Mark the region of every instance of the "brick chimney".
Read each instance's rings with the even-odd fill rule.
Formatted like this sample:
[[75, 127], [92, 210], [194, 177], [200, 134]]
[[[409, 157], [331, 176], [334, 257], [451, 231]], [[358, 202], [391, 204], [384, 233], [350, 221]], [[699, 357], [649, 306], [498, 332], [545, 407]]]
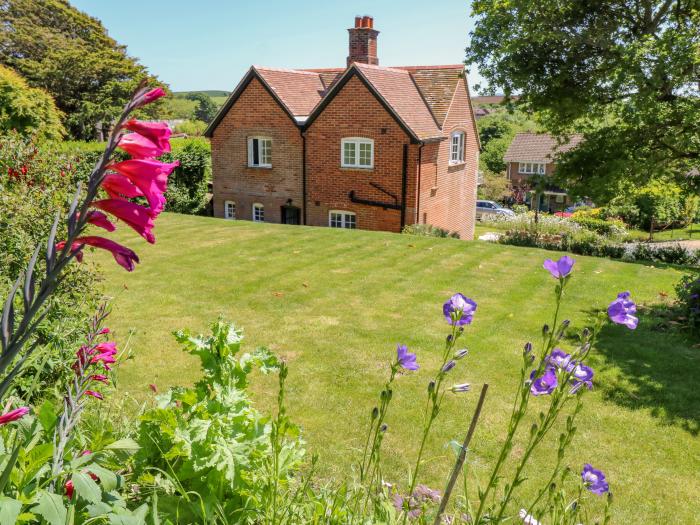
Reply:
[[353, 62], [366, 63], [364, 64], [378, 65], [379, 61], [377, 55], [377, 37], [380, 32], [373, 28], [373, 18], [369, 16], [355, 16], [355, 26], [349, 29], [349, 55], [347, 58], [347, 64], [348, 68]]

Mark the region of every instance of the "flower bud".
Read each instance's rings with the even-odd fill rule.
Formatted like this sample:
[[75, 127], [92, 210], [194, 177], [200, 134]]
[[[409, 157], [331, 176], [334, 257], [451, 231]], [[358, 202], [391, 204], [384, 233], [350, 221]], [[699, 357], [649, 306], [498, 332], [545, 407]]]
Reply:
[[526, 355], [531, 353], [532, 351], [532, 344], [531, 342], [527, 342], [524, 347], [523, 352]]
[[454, 360], [450, 360], [443, 366], [442, 371], [443, 373], [447, 373], [450, 370], [456, 365], [456, 362]]
[[380, 430], [383, 434], [384, 433], [387, 431], [388, 427], [389, 426], [385, 423], [381, 425]]
[[428, 392], [429, 394], [433, 392], [436, 386], [436, 382], [431, 380], [428, 385]]
[[451, 334], [447, 336], [446, 340], [449, 344], [452, 340], [453, 339]]
[[391, 389], [387, 389], [386, 393], [387, 395], [387, 401], [391, 400], [393, 396], [393, 391]]
[[454, 385], [449, 390], [454, 393], [459, 393], [468, 392], [470, 389], [470, 384], [466, 383], [462, 384], [458, 384]]
[[372, 409], [372, 413], [371, 416], [372, 420], [376, 419], [378, 417], [379, 413], [379, 411], [377, 407], [375, 407]]
[[468, 355], [468, 350], [466, 349], [462, 349], [454, 353], [453, 359], [454, 358], [456, 360], [462, 359]]
[[545, 324], [546, 325], [543, 325], [542, 331], [543, 335], [547, 335], [548, 334], [550, 329], [549, 330], [549, 325]]

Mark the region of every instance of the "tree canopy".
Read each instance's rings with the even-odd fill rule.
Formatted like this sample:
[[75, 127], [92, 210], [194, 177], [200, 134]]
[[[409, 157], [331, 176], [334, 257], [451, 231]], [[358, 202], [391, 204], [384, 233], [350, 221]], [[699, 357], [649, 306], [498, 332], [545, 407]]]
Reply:
[[[75, 9], [65, 0], [0, 0], [0, 10], [3, 14], [3, 23], [0, 27], [0, 62], [14, 69], [23, 75], [31, 86], [44, 89], [51, 94], [64, 115], [64, 125], [74, 138], [91, 139], [97, 137], [97, 129], [102, 123], [106, 128], [119, 113], [139, 81], [148, 76], [147, 70], [126, 52], [126, 48], [112, 39], [99, 21]], [[150, 113], [158, 112], [158, 105], [147, 107]]]
[[682, 185], [700, 187], [700, 177], [689, 177], [688, 173], [700, 165], [700, 0], [512, 0], [505, 2], [474, 0], [472, 6], [477, 19], [467, 52], [467, 61], [476, 65], [492, 91], [501, 90], [508, 96], [521, 95], [518, 103], [537, 111], [545, 128], [559, 137], [575, 130], [584, 132], [585, 142], [560, 159], [557, 173], [573, 192], [607, 200], [625, 184], [641, 184], [660, 177], [672, 177]]
[[29, 87], [24, 79], [11, 69], [0, 65], [0, 131], [4, 132], [15, 130], [24, 135], [47, 139], [58, 139], [66, 132], [61, 124], [61, 116], [51, 96], [43, 90]]

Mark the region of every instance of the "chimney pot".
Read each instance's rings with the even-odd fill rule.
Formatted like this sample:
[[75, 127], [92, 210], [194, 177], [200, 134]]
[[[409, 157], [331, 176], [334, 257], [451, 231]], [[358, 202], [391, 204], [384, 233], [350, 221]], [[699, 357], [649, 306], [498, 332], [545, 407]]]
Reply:
[[369, 28], [369, 18], [368, 16], [364, 16], [362, 19], [362, 27], [365, 28]]
[[372, 17], [368, 17], [368, 26], [369, 28], [373, 28], [373, 19]]
[[367, 15], [355, 17], [355, 27], [348, 29], [349, 33], [349, 54], [347, 58], [347, 65], [348, 67], [355, 62], [374, 65], [378, 65], [379, 61], [377, 55], [377, 37], [380, 31], [374, 30], [373, 17]]
[[362, 17], [360, 16], [356, 16], [355, 19], [355, 28], [357, 28], [361, 27], [362, 23]]

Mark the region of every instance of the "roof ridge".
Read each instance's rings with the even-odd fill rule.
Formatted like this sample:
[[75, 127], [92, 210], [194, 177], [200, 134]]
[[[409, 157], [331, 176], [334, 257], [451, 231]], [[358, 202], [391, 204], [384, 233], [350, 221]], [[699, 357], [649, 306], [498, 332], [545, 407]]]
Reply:
[[317, 73], [310, 71], [306, 70], [283, 68], [270, 67], [266, 66], [254, 65], [252, 67], [260, 71], [271, 71], [291, 73], [299, 74], [312, 75], [317, 76]]
[[464, 64], [451, 64], [447, 65], [425, 65], [403, 66], [392, 66], [393, 68], [405, 70], [426, 70], [433, 69], [431, 70], [450, 69], [457, 69], [464, 70], [465, 66]]

